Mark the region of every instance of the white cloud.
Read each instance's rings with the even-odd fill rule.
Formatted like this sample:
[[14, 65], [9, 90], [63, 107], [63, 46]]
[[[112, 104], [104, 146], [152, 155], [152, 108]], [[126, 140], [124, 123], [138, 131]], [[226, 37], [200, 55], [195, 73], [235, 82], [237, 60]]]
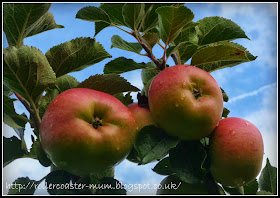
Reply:
[[263, 86], [258, 89], [248, 93], [243, 94], [230, 98], [228, 102], [227, 102], [228, 104], [233, 103], [239, 100], [241, 100], [248, 97], [257, 95], [268, 89], [273, 88], [275, 89], [276, 83], [274, 83], [267, 85]]

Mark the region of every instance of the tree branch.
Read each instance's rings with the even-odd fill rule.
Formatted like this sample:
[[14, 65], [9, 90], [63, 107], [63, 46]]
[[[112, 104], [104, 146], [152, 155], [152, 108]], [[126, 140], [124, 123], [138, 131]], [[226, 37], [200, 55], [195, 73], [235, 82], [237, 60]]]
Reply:
[[155, 57], [150, 49], [146, 45], [142, 40], [140, 36], [139, 38], [134, 31], [130, 34], [133, 36], [137, 39], [138, 42], [143, 48], [146, 52], [148, 57], [153, 61], [160, 70], [163, 70], [164, 69], [164, 65], [159, 62]]

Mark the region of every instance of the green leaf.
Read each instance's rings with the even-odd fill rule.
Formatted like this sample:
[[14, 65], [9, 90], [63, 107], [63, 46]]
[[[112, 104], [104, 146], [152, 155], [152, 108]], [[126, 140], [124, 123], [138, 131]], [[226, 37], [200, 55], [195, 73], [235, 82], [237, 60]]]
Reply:
[[156, 127], [152, 125], [148, 126], [143, 127], [141, 130], [138, 134], [136, 138], [134, 146], [141, 160], [140, 164], [143, 165], [162, 158], [167, 155], [169, 149], [175, 147], [179, 141], [179, 140], [169, 136], [161, 129]]
[[113, 23], [117, 25], [124, 26], [125, 26], [125, 24], [122, 13], [123, 6], [126, 4], [122, 3], [100, 3], [102, 4], [98, 7], [100, 8], [106, 12], [110, 19], [111, 23]]
[[259, 178], [259, 182], [260, 190], [263, 191], [272, 192], [274, 194], [278, 193], [277, 192], [277, 168], [272, 166], [271, 165], [268, 158], [267, 158], [266, 162], [266, 166], [263, 169]]
[[95, 22], [95, 35], [93, 36], [95, 36], [104, 29], [111, 26], [111, 25], [105, 22]]
[[222, 116], [222, 117], [227, 118], [229, 113], [230, 113], [230, 109], [229, 111], [228, 109], [224, 107], [223, 109]]
[[4, 109], [3, 116], [3, 122], [11, 127], [16, 128], [24, 128], [26, 123], [27, 122], [23, 120], [27, 117], [25, 117], [16, 113], [14, 107], [13, 102], [17, 100], [16, 99], [12, 99], [7, 96], [3, 95], [3, 111]]
[[227, 192], [232, 195], [244, 195], [244, 187], [243, 186], [235, 188], [232, 188], [223, 186], [223, 189]]
[[29, 177], [20, 177], [13, 182], [12, 186], [13, 187], [9, 189], [8, 195], [33, 195], [37, 187], [40, 183], [40, 181], [30, 180]]
[[64, 75], [56, 79], [55, 87], [56, 85], [56, 87], [59, 91], [61, 93], [69, 89], [70, 89], [74, 88], [78, 86], [79, 82], [76, 78], [70, 75], [66, 75], [68, 74]]
[[123, 57], [119, 57], [107, 63], [104, 68], [104, 74], [111, 74], [109, 73], [119, 74], [134, 70], [146, 68], [146, 64], [144, 63], [137, 63], [132, 59], [128, 59]]
[[145, 9], [145, 4], [141, 3], [127, 3], [123, 6], [122, 11], [122, 13], [124, 21], [127, 26], [133, 30], [137, 30], [139, 24], [143, 18], [145, 13], [144, 7]]
[[197, 50], [198, 48], [198, 37], [195, 29], [196, 28], [192, 27], [198, 23], [191, 22], [186, 26], [185, 26], [178, 36], [174, 41], [174, 45], [176, 46], [171, 46], [170, 49], [168, 47], [167, 51], [168, 49], [167, 54], [169, 50], [174, 50], [179, 58], [181, 63], [182, 64], [183, 64], [189, 60]]
[[114, 3], [100, 3], [102, 4], [98, 7], [100, 8], [106, 12], [109, 17], [111, 22], [110, 24], [105, 22], [100, 22], [96, 21], [95, 24], [95, 36], [102, 30], [107, 27], [113, 26], [111, 25], [113, 24], [122, 26], [126, 26], [126, 25], [123, 19], [122, 13], [122, 9], [124, 5], [122, 2], [122, 4]]
[[94, 175], [96, 176], [95, 177], [99, 178], [100, 179], [107, 177], [109, 177], [113, 178], [114, 176], [115, 171], [114, 168], [110, 169], [99, 173]]
[[226, 102], [228, 102], [229, 97], [227, 95], [224, 90], [224, 89], [221, 88], [222, 93], [223, 97], [223, 101]]
[[188, 23], [193, 20], [194, 16], [194, 15], [191, 10], [184, 6], [177, 7], [171, 6], [166, 6], [158, 8], [156, 10], [159, 16], [158, 21], [159, 19], [159, 25], [160, 37], [165, 44], [168, 44], [174, 40], [180, 33], [184, 26]]
[[158, 3], [153, 4], [149, 3], [145, 3], [145, 16], [143, 24], [141, 30], [141, 32], [147, 32], [151, 29], [156, 27], [158, 24], [158, 14], [154, 11], [158, 8], [164, 6], [169, 6], [174, 4], [167, 4], [169, 3], [164, 4]]
[[181, 60], [181, 64], [185, 63], [188, 59], [189, 60], [196, 51], [198, 46], [188, 41], [186, 41], [178, 44], [179, 45], [169, 47], [166, 52], [166, 57], [168, 58], [172, 53], [176, 53], [177, 50], [179, 50], [180, 60]]
[[100, 91], [113, 95], [119, 93], [133, 91], [140, 91], [138, 88], [132, 85], [125, 79], [117, 74], [96, 74], [98, 75], [91, 76], [87, 79], [80, 83], [77, 87], [80, 88], [87, 88], [95, 90]]
[[38, 28], [38, 23], [40, 23], [40, 19], [47, 13], [51, 5], [52, 4], [41, 4], [43, 3], [32, 4], [8, 3], [4, 3], [3, 6], [3, 15], [4, 31], [6, 35], [8, 42], [9, 46], [15, 45], [20, 46], [18, 45], [23, 45], [23, 39], [28, 36], [31, 31], [35, 28], [39, 29]]
[[36, 155], [36, 157], [39, 161], [41, 165], [45, 167], [49, 167], [52, 163], [48, 157], [47, 156], [43, 149], [39, 140], [35, 141], [32, 145], [32, 146], [30, 150], [30, 154], [32, 155]]
[[262, 190], [260, 191], [259, 191], [255, 194], [260, 195], [275, 195], [273, 193]]
[[33, 28], [26, 37], [32, 36], [46, 31], [58, 28], [64, 28], [64, 26], [62, 25], [57, 25], [55, 22], [53, 14], [51, 12], [47, 12], [47, 13], [43, 15], [40, 19], [41, 20], [36, 21], [32, 27]]
[[[104, 188], [99, 188], [96, 190], [96, 194], [107, 195], [126, 195], [126, 191], [125, 189], [119, 181], [111, 177], [105, 177], [101, 179], [101, 185], [104, 186]], [[105, 187], [106, 185], [108, 188]]]
[[111, 22], [111, 21], [107, 13], [102, 9], [98, 7], [92, 6], [88, 6], [79, 10], [76, 15], [76, 18], [81, 19], [87, 21], [96, 22], [100, 21], [105, 22], [110, 24]]
[[16, 47], [12, 46], [4, 49], [4, 75], [3, 80], [5, 85], [10, 89], [16, 92], [28, 101], [37, 103], [37, 101], [45, 89], [50, 86], [54, 84], [56, 79], [55, 74], [50, 66], [48, 61], [44, 54], [39, 50], [33, 47], [23, 46]]
[[140, 54], [141, 50], [143, 49], [141, 45], [138, 43], [129, 43], [124, 40], [119, 36], [117, 35], [113, 35], [111, 39], [111, 44], [112, 42], [111, 48], [117, 48], [128, 51], [133, 52], [139, 54]]
[[249, 39], [246, 35], [244, 31], [235, 23], [231, 20], [220, 17], [214, 16], [216, 17], [206, 17], [198, 21], [199, 25], [197, 27], [199, 31], [199, 45], [204, 45], [216, 42], [223, 41], [228, 41], [240, 38], [245, 38]]
[[51, 48], [51, 49], [46, 52], [46, 56], [57, 77], [59, 77], [63, 75], [71, 72], [78, 71], [82, 70], [107, 58], [111, 58], [111, 55], [107, 53], [104, 49], [102, 45], [93, 38], [84, 38], [80, 37]]
[[119, 93], [112, 95], [115, 97], [119, 100], [126, 106], [127, 106], [132, 103], [133, 103], [133, 100], [131, 94], [130, 96], [130, 92], [129, 92], [124, 95], [123, 93]]
[[13, 93], [4, 83], [3, 85], [3, 95], [8, 97], [12, 95]]
[[242, 46], [238, 44], [229, 42], [221, 42], [223, 43], [219, 43], [212, 45], [210, 45], [199, 50], [194, 54], [191, 61], [191, 65], [196, 66], [208, 72], [210, 72], [227, 67], [232, 67], [244, 62], [248, 62], [257, 59], [251, 54]]
[[138, 164], [142, 161], [141, 160], [139, 156], [138, 153], [135, 148], [134, 145], [131, 150], [126, 159], [130, 161], [131, 162], [133, 162]]
[[170, 162], [169, 157], [166, 157], [156, 164], [156, 165], [152, 170], [158, 174], [163, 175], [170, 175], [174, 173], [171, 168], [170, 166]]
[[256, 179], [253, 180], [253, 181], [248, 184], [247, 184], [243, 186], [244, 188], [244, 194], [247, 195], [256, 195], [256, 194], [258, 190], [258, 183]]
[[183, 142], [179, 143], [176, 147], [170, 150], [169, 154], [171, 169], [179, 176], [181, 180], [187, 183], [191, 183], [192, 184], [201, 182], [207, 171], [206, 169], [202, 167], [203, 164], [206, 159], [207, 155], [206, 152], [200, 142], [192, 141], [186, 141], [188, 142]]
[[43, 116], [47, 108], [50, 103], [55, 97], [59, 95], [59, 90], [57, 89], [47, 89], [46, 92], [47, 93], [43, 96], [42, 97], [39, 101], [38, 105], [39, 109], [39, 115], [42, 119], [43, 117]]
[[161, 70], [156, 70], [157, 66], [152, 62], [150, 62], [146, 64], [146, 67], [151, 69], [142, 69], [141, 74], [141, 79], [143, 83], [144, 86], [148, 83], [150, 79], [156, 76], [160, 71]]
[[60, 186], [64, 185], [65, 186], [70, 183], [71, 177], [72, 175], [69, 173], [65, 171], [61, 170], [57, 170], [50, 173], [46, 176], [46, 180], [45, 180], [48, 193], [51, 195], [57, 195], [70, 194], [70, 190], [65, 188], [60, 188], [50, 187], [52, 186], [56, 186], [60, 185]]
[[148, 49], [152, 49], [157, 43], [159, 39], [159, 37], [157, 33], [146, 33], [143, 37], [142, 35], [142, 39], [144, 43], [145, 44], [150, 48]]
[[23, 157], [26, 153], [21, 147], [22, 143], [21, 142], [17, 137], [13, 136], [10, 138], [3, 137], [3, 165], [4, 167], [13, 161], [14, 160]]

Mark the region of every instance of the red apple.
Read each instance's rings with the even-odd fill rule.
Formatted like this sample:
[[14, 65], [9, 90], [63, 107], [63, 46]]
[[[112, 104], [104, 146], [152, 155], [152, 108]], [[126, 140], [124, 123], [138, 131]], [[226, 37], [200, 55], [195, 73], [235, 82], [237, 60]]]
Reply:
[[152, 125], [154, 124], [153, 120], [151, 116], [151, 114], [148, 108], [142, 107], [139, 106], [138, 103], [133, 103], [129, 105], [128, 104], [128, 109], [134, 114], [137, 124], [139, 132], [144, 126]]
[[241, 118], [232, 117], [221, 120], [217, 128], [213, 132], [210, 137], [210, 146], [209, 151], [211, 159], [211, 165], [210, 170], [215, 180], [225, 186], [232, 187], [239, 187], [244, 185], [250, 182], [257, 177], [261, 169], [264, 151], [264, 147], [263, 143], [262, 136], [258, 128], [248, 121]]
[[163, 129], [171, 136], [175, 136], [182, 140], [197, 140], [207, 136], [211, 133], [218, 124], [221, 118], [223, 109], [223, 98], [221, 90], [215, 79], [207, 72], [194, 66], [184, 65], [177, 65], [165, 69], [158, 74], [153, 80], [149, 88], [148, 101], [152, 117], [156, 124]]
[[137, 131], [137, 124], [134, 116], [123, 103], [111, 95], [98, 91], [85, 88], [74, 88], [65, 91], [59, 95], [51, 102], [46, 111], [42, 120], [40, 130], [40, 137], [43, 148], [51, 160], [56, 166], [69, 172], [75, 175], [87, 175], [101, 172], [112, 168], [126, 158], [133, 145]]

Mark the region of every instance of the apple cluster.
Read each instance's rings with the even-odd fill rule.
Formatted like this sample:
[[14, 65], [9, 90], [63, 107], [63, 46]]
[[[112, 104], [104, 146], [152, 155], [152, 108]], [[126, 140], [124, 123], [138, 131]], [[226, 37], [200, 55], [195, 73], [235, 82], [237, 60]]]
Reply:
[[188, 141], [199, 140], [205, 137], [210, 137], [209, 153], [211, 160], [211, 166], [210, 170], [215, 180], [224, 186], [233, 187], [237, 187], [242, 186], [250, 182], [257, 177], [261, 169], [264, 150], [262, 137], [260, 131], [250, 122], [241, 118], [231, 117], [222, 119], [223, 105], [223, 98], [221, 88], [213, 77], [207, 72], [199, 68], [188, 65], [177, 65], [165, 69], [158, 74], [151, 82], [148, 92], [148, 96], [149, 110], [139, 107], [136, 111], [136, 105], [131, 106], [131, 110], [135, 115], [140, 127], [144, 126], [143, 121], [147, 120], [146, 125], [153, 123], [164, 130], [167, 134], [178, 138], [183, 141]]
[[163, 129], [166, 133], [183, 141], [194, 141], [206, 137], [210, 138], [209, 152], [211, 159], [211, 166], [210, 170], [215, 180], [225, 186], [236, 187], [244, 185], [255, 179], [261, 169], [263, 154], [263, 141], [260, 131], [251, 123], [243, 119], [234, 117], [222, 119], [223, 105], [223, 98], [221, 88], [213, 77], [207, 72], [194, 66], [184, 65], [176, 65], [165, 69], [155, 76], [147, 90], [148, 100], [148, 108], [141, 107], [136, 103], [126, 106], [113, 96], [99, 91], [85, 88], [75, 88], [64, 91], [53, 100], [48, 107], [41, 122], [40, 131], [41, 144], [49, 158], [56, 166], [76, 175], [86, 175], [98, 173], [112, 168], [125, 159], [133, 147], [137, 133], [145, 126], [154, 125]]

